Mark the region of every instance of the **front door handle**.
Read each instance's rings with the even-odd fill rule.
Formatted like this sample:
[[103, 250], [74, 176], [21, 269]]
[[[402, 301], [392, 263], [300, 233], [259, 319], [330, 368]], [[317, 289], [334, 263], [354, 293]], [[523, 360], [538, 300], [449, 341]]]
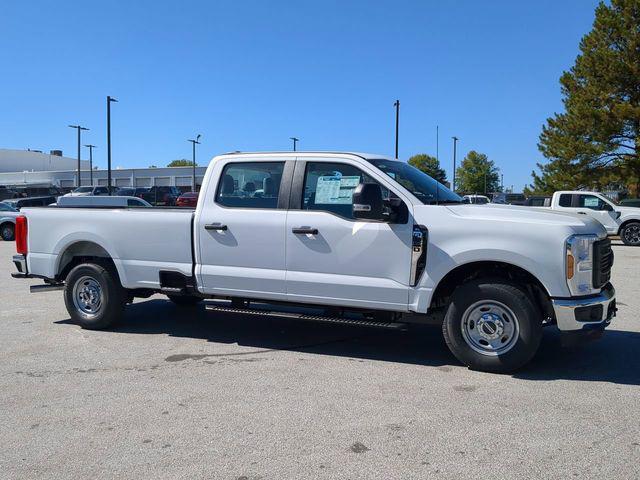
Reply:
[[305, 234], [318, 235], [319, 231], [315, 228], [305, 227], [301, 227], [297, 228], [292, 228], [292, 233], [297, 234]]
[[213, 223], [211, 224], [207, 224], [203, 227], [207, 230], [226, 231], [228, 230], [228, 226], [221, 223]]

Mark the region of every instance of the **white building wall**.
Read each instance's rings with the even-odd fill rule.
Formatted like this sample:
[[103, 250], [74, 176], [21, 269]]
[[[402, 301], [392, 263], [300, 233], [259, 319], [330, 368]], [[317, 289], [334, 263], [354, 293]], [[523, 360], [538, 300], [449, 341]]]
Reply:
[[[0, 149], [0, 172], [14, 172], [35, 171], [46, 172], [77, 169], [77, 158], [62, 157], [45, 153], [31, 151], [7, 149]], [[89, 161], [81, 160], [81, 168], [89, 170]]]

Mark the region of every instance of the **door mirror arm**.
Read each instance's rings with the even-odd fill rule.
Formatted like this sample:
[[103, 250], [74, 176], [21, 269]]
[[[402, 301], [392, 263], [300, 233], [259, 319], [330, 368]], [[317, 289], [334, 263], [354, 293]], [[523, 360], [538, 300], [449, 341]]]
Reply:
[[362, 183], [357, 186], [352, 195], [352, 214], [354, 218], [358, 219], [376, 221], [388, 221], [388, 215], [385, 215], [384, 208], [384, 202], [380, 185], [376, 183]]

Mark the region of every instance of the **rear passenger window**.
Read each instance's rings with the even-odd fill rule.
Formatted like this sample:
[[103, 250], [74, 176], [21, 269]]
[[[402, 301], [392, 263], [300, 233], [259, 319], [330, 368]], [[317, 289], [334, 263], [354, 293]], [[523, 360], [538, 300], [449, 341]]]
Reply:
[[559, 200], [559, 206], [562, 207], [571, 207], [571, 201], [572, 195], [570, 194], [561, 194]]
[[252, 163], [244, 162], [227, 164], [224, 168], [218, 186], [215, 202], [226, 207], [272, 209], [277, 208], [280, 185], [284, 168], [284, 162], [256, 162]]

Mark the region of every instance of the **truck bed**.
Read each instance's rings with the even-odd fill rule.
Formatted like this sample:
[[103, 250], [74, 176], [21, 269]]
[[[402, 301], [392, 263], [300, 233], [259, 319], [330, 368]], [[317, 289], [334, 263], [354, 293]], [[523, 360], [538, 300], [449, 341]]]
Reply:
[[25, 208], [20, 212], [27, 217], [29, 230], [27, 259], [29, 271], [51, 278], [57, 273], [60, 262], [64, 261], [61, 255], [70, 247], [83, 247], [78, 242], [92, 243], [104, 249], [114, 261], [124, 288], [159, 288], [159, 270], [165, 270], [191, 275], [193, 262], [191, 226], [193, 211], [184, 209], [148, 208], [73, 208], [53, 207], [49, 208]]

